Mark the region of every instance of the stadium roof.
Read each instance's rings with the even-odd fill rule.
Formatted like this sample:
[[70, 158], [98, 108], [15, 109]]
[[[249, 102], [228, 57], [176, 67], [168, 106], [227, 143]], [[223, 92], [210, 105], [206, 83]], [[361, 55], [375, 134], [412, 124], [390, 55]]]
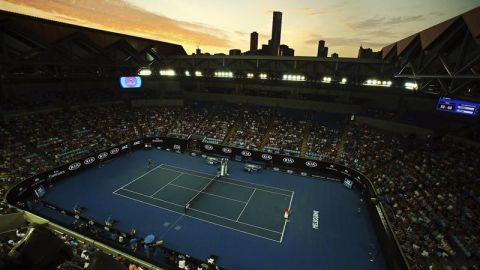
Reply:
[[457, 16], [417, 33], [382, 48], [382, 55], [385, 60], [390, 54], [394, 53], [399, 56], [409, 47], [413, 45], [417, 39], [420, 39], [421, 47], [424, 50], [428, 50], [430, 46], [442, 36], [448, 34], [452, 27], [456, 23], [465, 24], [473, 38], [480, 42], [480, 6], [463, 14]]
[[136, 67], [148, 64], [161, 57], [175, 55], [186, 55], [185, 51], [181, 45], [143, 38], [73, 25], [4, 11], [0, 11], [0, 29], [2, 48], [0, 52], [1, 65], [10, 66], [43, 64], [69, 66], [90, 65], [103, 67], [107, 66]]

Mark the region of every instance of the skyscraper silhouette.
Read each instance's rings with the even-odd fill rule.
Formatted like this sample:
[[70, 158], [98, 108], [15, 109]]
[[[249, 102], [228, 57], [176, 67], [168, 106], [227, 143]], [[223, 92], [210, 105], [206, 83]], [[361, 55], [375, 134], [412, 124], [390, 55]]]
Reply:
[[281, 37], [282, 17], [282, 13], [278, 11], [274, 11], [273, 14], [272, 34], [271, 38], [272, 54], [274, 56], [279, 56]]

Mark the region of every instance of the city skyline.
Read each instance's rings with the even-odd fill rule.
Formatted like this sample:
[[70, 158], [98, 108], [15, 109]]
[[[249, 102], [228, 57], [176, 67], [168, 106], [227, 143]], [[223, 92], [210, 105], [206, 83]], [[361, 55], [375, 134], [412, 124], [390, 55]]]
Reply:
[[362, 1], [304, 0], [293, 2], [282, 0], [243, 1], [239, 3], [216, 1], [195, 2], [191, 1], [137, 0], [121, 0], [117, 1], [101, 0], [32, 0], [27, 2], [18, 0], [0, 0], [0, 9], [62, 22], [180, 44], [191, 55], [199, 45], [203, 52], [218, 53], [228, 53], [230, 49], [239, 49], [243, 52], [250, 49], [250, 32], [258, 32], [258, 44], [266, 44], [271, 37], [273, 11], [283, 12], [281, 42], [294, 48], [296, 56], [317, 56], [318, 40], [325, 40], [329, 49], [329, 54], [336, 52], [343, 57], [357, 57], [359, 45], [377, 50], [396, 41], [472, 9], [478, 6], [478, 0], [426, 0], [419, 3], [413, 0], [397, 1], [386, 1], [366, 0]]

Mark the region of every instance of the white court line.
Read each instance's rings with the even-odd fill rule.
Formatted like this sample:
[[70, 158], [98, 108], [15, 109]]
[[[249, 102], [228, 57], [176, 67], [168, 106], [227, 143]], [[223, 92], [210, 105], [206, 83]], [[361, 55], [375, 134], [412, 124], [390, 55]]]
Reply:
[[[186, 217], [204, 222], [221, 227], [239, 232], [253, 236], [260, 238], [278, 243], [282, 243], [278, 240], [277, 240], [262, 236], [247, 232], [237, 229], [223, 225], [199, 218], [187, 215], [185, 215]], [[135, 201], [155, 207], [161, 209], [171, 212], [184, 215], [184, 213], [175, 211], [173, 210], [158, 206], [144, 201], [133, 198], [120, 194], [114, 192], [113, 194]]]
[[125, 187], [141, 178], [146, 175], [152, 172], [158, 168], [164, 165], [165, 164], [161, 164], [157, 166], [151, 170], [134, 179], [128, 183], [122, 186], [116, 190], [113, 192], [115, 192]]
[[[201, 191], [200, 193], [217, 197], [224, 199], [233, 201], [245, 204], [246, 202], [234, 199], [211, 193]], [[198, 190], [186, 187], [179, 185], [173, 184], [169, 184], [170, 186], [174, 186], [180, 188], [189, 190], [198, 192], [201, 190]]]
[[192, 208], [189, 208], [190, 210], [202, 213], [216, 217], [227, 220], [237, 223], [243, 224], [249, 226], [264, 230], [272, 232], [277, 234], [281, 234], [281, 232], [280, 232], [262, 227], [239, 221], [225, 217], [220, 216], [213, 214], [200, 210]]
[[173, 178], [170, 182], [163, 186], [158, 190], [151, 195], [149, 196], [151, 197], [155, 196], [155, 195], [167, 186], [169, 185], [182, 175], [184, 174], [182, 173], [180, 173], [180, 174]]
[[178, 219], [165, 231], [160, 238], [160, 239], [164, 239], [165, 235], [180, 221], [184, 216], [185, 218], [185, 214], [183, 214], [178, 217], [180, 218], [176, 218]]
[[[293, 191], [276, 187], [260, 184], [248, 182], [249, 181], [244, 181], [228, 177], [224, 177], [224, 178], [233, 180], [238, 182], [250, 184], [250, 185], [261, 186], [268, 188], [270, 188], [284, 191], [293, 192]], [[211, 174], [195, 170], [188, 169], [172, 165], [168, 164], [162, 164], [164, 165], [184, 170], [189, 171], [195, 172], [203, 174], [209, 175]], [[290, 195], [283, 194], [283, 195], [290, 196]], [[274, 193], [276, 192], [271, 192]]]
[[[283, 227], [282, 234], [280, 240], [280, 242], [282, 242], [286, 227], [286, 225], [288, 221], [288, 219], [285, 219], [284, 225]], [[292, 203], [294, 195], [294, 192], [293, 192], [291, 197], [288, 209], [290, 210], [291, 208]]]
[[249, 198], [247, 201], [246, 205], [244, 207], [240, 213], [236, 220], [238, 222], [243, 213], [247, 206], [254, 194], [256, 190], [257, 189], [254, 189]]
[[[152, 199], [160, 201], [171, 204], [177, 206], [182, 207], [183, 209], [184, 205], [177, 204], [172, 202], [157, 198], [153, 197], [137, 192], [127, 189], [124, 188], [123, 190], [140, 195], [141, 196], [147, 197]], [[115, 194], [117, 194], [116, 192]]]
[[[273, 232], [279, 234], [281, 234], [281, 232], [276, 231], [262, 227], [243, 222], [234, 220], [226, 217], [221, 216], [193, 208], [188, 208], [191, 210], [206, 214], [212, 216], [223, 219], [231, 221], [249, 226], [268, 231]], [[141, 196], [150, 198], [156, 200], [171, 204], [177, 206], [184, 207], [184, 205], [182, 205], [171, 202], [157, 198], [148, 196], [144, 194], [133, 191], [126, 189], [122, 189], [136, 194], [137, 194]]]
[[[221, 180], [214, 180], [214, 181], [232, 185], [239, 186], [244, 188], [255, 189], [274, 194], [283, 196], [290, 197], [291, 195], [280, 193], [263, 189], [250, 186], [243, 185]], [[184, 172], [185, 175], [189, 175], [197, 177], [211, 180], [212, 179], [207, 177]], [[161, 168], [164, 170], [168, 170], [180, 173], [181, 171], [177, 169], [171, 169], [163, 167]], [[244, 181], [239, 181], [235, 180], [235, 181], [239, 182], [243, 182]], [[256, 185], [256, 184], [249, 183], [249, 184]], [[169, 165], [165, 164], [165, 165], [170, 166], [172, 165]], [[228, 178], [233, 180], [235, 179], [230, 178]], [[247, 183], [249, 182], [245, 182], [243, 183]], [[289, 191], [292, 192], [293, 194], [293, 191]], [[176, 166], [171, 166], [174, 167]], [[202, 173], [205, 174], [207, 173]]]

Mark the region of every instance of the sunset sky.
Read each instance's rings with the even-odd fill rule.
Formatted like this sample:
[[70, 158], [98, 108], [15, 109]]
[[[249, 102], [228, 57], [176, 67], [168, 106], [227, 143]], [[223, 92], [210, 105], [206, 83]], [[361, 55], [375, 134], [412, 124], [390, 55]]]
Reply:
[[190, 55], [198, 45], [204, 52], [217, 53], [227, 53], [230, 48], [237, 48], [244, 51], [249, 49], [249, 34], [254, 31], [259, 32], [259, 44], [266, 43], [271, 36], [272, 10], [283, 11], [282, 31], [281, 42], [295, 48], [295, 55], [316, 56], [318, 40], [324, 39], [330, 48], [329, 53], [337, 52], [344, 57], [356, 57], [360, 45], [378, 50], [384, 46], [467, 11], [480, 5], [480, 0], [317, 0], [254, 0], [232, 1], [206, 0], [202, 1], [168, 0], [0, 0], [0, 9], [53, 20], [158, 40], [181, 44]]

